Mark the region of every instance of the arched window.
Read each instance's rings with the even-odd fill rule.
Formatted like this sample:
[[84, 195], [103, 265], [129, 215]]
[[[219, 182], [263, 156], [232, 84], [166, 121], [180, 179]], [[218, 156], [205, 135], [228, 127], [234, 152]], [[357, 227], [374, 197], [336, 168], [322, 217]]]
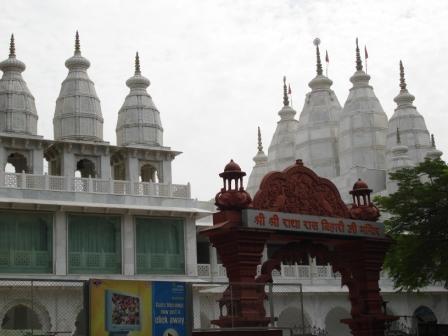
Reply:
[[158, 179], [157, 172], [156, 168], [149, 164], [146, 164], [141, 167], [141, 181], [144, 182], [158, 182]]
[[126, 160], [124, 155], [120, 152], [116, 152], [111, 155], [110, 162], [112, 169], [113, 179], [116, 180], [126, 180], [126, 168], [125, 164]]
[[416, 321], [418, 324], [433, 323], [437, 323], [437, 319], [435, 315], [431, 309], [426, 306], [419, 306], [414, 312], [413, 316], [414, 316]]
[[13, 153], [8, 156], [7, 163], [11, 164], [15, 169], [16, 174], [17, 173], [28, 172], [27, 160], [25, 156], [23, 154], [15, 152], [16, 153]]
[[91, 160], [87, 159], [82, 159], [77, 162], [76, 169], [78, 171], [81, 173], [81, 177], [85, 178], [92, 177], [92, 178], [96, 177], [96, 172], [95, 165]]
[[[309, 335], [311, 328], [310, 324], [310, 320], [305, 312], [302, 314], [301, 310], [295, 307], [288, 307], [283, 310], [280, 314], [278, 318], [278, 327], [289, 328], [291, 330], [293, 335], [301, 335], [304, 333]], [[291, 332], [287, 332], [284, 334], [290, 335]], [[302, 316], [303, 318], [303, 325], [302, 322]]]
[[341, 319], [351, 318], [350, 313], [346, 309], [339, 307], [335, 307], [329, 311], [325, 319], [325, 323], [326, 331], [328, 332], [328, 336], [350, 336], [351, 334], [350, 329], [347, 324], [341, 323]]
[[82, 336], [87, 335], [87, 322], [86, 313], [85, 309], [82, 309], [78, 314], [75, 321], [75, 330], [73, 334], [73, 336]]
[[27, 306], [22, 304], [18, 304], [7, 311], [2, 321], [1, 328], [7, 330], [42, 330], [42, 324], [36, 312]]

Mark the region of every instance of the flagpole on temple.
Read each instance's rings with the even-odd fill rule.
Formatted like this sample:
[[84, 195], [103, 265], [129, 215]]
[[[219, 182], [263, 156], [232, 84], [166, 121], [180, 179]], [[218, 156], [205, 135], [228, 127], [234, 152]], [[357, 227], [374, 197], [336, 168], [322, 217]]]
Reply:
[[328, 52], [326, 49], [326, 59], [325, 57], [326, 63], [326, 77], [328, 77], [328, 73], [329, 59]]

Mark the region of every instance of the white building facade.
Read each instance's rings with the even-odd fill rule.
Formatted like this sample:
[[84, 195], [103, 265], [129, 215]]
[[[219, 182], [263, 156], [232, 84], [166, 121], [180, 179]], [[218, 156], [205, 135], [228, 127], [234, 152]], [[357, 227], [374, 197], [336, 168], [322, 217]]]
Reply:
[[[147, 91], [150, 81], [141, 75], [139, 59], [137, 54], [134, 76], [126, 82], [130, 90], [117, 117], [117, 146], [113, 146], [103, 140], [103, 120], [99, 99], [96, 94], [93, 81], [86, 75], [90, 62], [82, 56], [78, 34], [76, 34], [75, 54], [65, 62], [69, 72], [62, 84], [54, 115], [54, 140], [47, 139], [37, 134], [37, 114], [33, 97], [22, 76], [25, 65], [16, 58], [14, 42], [12, 38], [9, 58], [0, 64], [3, 74], [0, 83], [0, 335], [21, 335], [27, 330], [84, 334], [83, 291], [82, 281], [91, 278], [191, 281], [197, 281], [196, 220], [210, 213], [198, 208], [198, 201], [191, 198], [189, 185], [172, 184], [171, 163], [179, 153], [163, 145], [163, 131], [159, 113]], [[48, 173], [43, 170], [44, 159], [48, 162]]]

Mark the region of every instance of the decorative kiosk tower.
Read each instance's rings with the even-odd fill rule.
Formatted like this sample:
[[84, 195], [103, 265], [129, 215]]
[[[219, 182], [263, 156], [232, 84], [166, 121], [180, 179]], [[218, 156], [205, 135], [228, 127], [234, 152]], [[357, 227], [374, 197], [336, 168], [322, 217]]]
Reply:
[[[224, 186], [214, 199], [219, 211], [213, 216], [214, 226], [202, 231], [216, 248], [227, 271], [229, 284], [220, 301], [221, 316], [212, 323], [222, 328], [219, 335], [281, 335], [281, 330], [249, 330], [255, 327], [267, 327], [270, 321], [264, 308], [265, 293], [263, 284], [272, 282], [272, 270], [279, 270], [282, 262], [302, 263], [310, 256], [332, 265], [334, 271], [341, 273], [341, 285], [348, 287], [351, 306], [351, 318], [340, 321], [350, 326], [353, 336], [383, 336], [386, 322], [397, 319], [382, 312], [383, 303], [378, 282], [385, 254], [392, 240], [385, 235], [383, 224], [376, 222], [380, 213], [370, 200], [371, 189], [361, 180], [356, 182], [351, 193], [355, 203], [350, 207], [345, 206], [335, 185], [327, 179], [319, 177], [299, 160], [293, 165], [280, 172], [270, 172], [263, 179], [253, 201], [243, 187], [242, 179], [245, 174], [232, 159], [220, 175], [224, 181]], [[282, 245], [262, 266], [261, 273], [257, 278], [256, 270], [261, 261], [263, 250], [267, 241]], [[247, 327], [246, 331], [226, 329]], [[209, 332], [200, 333], [196, 335], [208, 335]]]

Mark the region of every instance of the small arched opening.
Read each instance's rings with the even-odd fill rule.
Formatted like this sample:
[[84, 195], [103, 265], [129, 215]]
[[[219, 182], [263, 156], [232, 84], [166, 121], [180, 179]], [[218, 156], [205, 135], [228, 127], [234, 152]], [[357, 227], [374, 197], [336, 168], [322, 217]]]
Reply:
[[18, 304], [9, 309], [6, 313], [2, 321], [1, 329], [8, 330], [42, 330], [43, 328], [42, 324], [36, 312], [27, 306], [22, 304]]
[[112, 173], [114, 181], [115, 180], [126, 180], [126, 168], [125, 161], [126, 163], [125, 157], [122, 152], [117, 152], [111, 155], [110, 163], [112, 168]]
[[432, 332], [430, 332], [437, 323], [437, 319], [433, 311], [429, 307], [421, 305], [415, 310], [413, 314], [413, 318], [412, 329], [417, 331], [418, 329], [418, 334], [422, 333], [427, 334]]
[[143, 182], [158, 182], [158, 180], [157, 171], [155, 167], [149, 164], [144, 164], [141, 168], [140, 174], [142, 183]]
[[86, 336], [87, 334], [87, 320], [86, 313], [85, 309], [82, 309], [78, 314], [75, 321], [75, 330], [73, 334], [73, 336]]
[[283, 331], [283, 335], [296, 335], [309, 334], [311, 329], [311, 324], [310, 319], [306, 313], [301, 311], [299, 308], [293, 307], [287, 307], [282, 311], [278, 317], [278, 324], [277, 322], [278, 327], [287, 328]]
[[76, 170], [80, 172], [82, 178], [86, 178], [91, 177], [93, 178], [96, 177], [96, 170], [95, 165], [91, 160], [87, 159], [82, 159], [78, 161], [76, 166]]
[[[27, 159], [24, 155], [20, 153], [14, 152], [15, 153], [11, 153], [8, 157], [7, 162], [8, 163], [14, 167], [15, 173], [20, 173], [24, 172], [28, 174], [29, 170], [27, 163]], [[6, 168], [5, 166], [5, 170], [6, 172]]]
[[351, 318], [350, 313], [346, 309], [339, 307], [335, 307], [329, 311], [325, 319], [325, 325], [328, 336], [350, 336], [351, 334], [350, 329], [347, 324], [342, 323], [340, 319], [346, 319]]

